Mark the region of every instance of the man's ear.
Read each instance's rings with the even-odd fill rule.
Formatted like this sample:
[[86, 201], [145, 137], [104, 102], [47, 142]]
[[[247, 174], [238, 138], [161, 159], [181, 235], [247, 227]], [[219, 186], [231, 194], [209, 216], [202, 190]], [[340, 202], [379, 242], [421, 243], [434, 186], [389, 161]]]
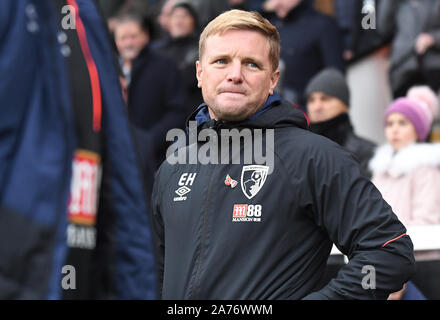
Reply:
[[269, 92], [269, 93], [271, 96], [274, 92], [274, 90], [278, 82], [280, 75], [280, 70], [278, 69], [272, 74], [270, 82], [271, 81]]
[[199, 89], [200, 88], [202, 87], [202, 69], [201, 64], [199, 60], [197, 60], [196, 63], [196, 77], [198, 81], [197, 85]]

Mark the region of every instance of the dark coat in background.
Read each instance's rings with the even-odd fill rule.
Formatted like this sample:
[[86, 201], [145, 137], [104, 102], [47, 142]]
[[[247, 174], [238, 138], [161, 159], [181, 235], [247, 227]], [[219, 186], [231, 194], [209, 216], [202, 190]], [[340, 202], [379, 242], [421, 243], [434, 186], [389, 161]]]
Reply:
[[281, 86], [281, 94], [286, 99], [304, 105], [305, 101], [303, 99], [304, 90], [307, 84], [312, 77], [321, 70], [327, 67], [334, 67], [344, 73], [343, 48], [343, 43], [342, 36], [334, 19], [330, 17], [317, 12], [313, 7], [312, 1], [307, 0], [303, 0], [299, 5], [290, 11], [286, 18], [282, 19], [272, 15], [268, 16], [269, 20], [278, 28], [281, 40], [281, 59], [285, 65], [281, 77], [282, 81]]
[[[373, 22], [368, 14], [372, 14], [375, 19], [378, 15], [380, 1], [388, 1], [386, 0], [375, 0], [368, 3], [369, 7], [365, 6], [364, 1], [357, 1], [335, 0], [335, 18], [344, 37], [344, 44], [345, 50], [350, 50], [353, 56], [349, 58], [348, 63], [353, 63], [363, 58], [382, 47], [386, 45], [391, 41], [391, 37], [382, 36], [377, 29], [377, 18]], [[363, 27], [363, 23], [369, 23], [368, 28]], [[374, 12], [366, 10], [374, 10]]]
[[199, 105], [203, 103], [203, 98], [201, 93], [201, 89], [197, 87], [196, 69], [195, 64], [198, 59], [198, 47], [199, 37], [197, 33], [195, 33], [188, 36], [177, 38], [168, 37], [156, 44], [155, 49], [170, 56], [176, 61], [178, 68], [181, 72], [183, 80], [183, 84], [185, 88], [187, 96], [185, 107], [185, 113], [188, 117]]
[[144, 130], [142, 135], [151, 137], [148, 139], [154, 143], [155, 163], [156, 168], [165, 159], [166, 147], [167, 147], [166, 138], [167, 131], [174, 128], [183, 128], [185, 125], [185, 108], [186, 94], [181, 76], [176, 64], [172, 58], [165, 56], [153, 51], [147, 46], [141, 52], [137, 58], [133, 61], [130, 84], [128, 88], [128, 111], [131, 122], [139, 129]]
[[361, 173], [371, 179], [371, 173], [368, 168], [368, 164], [374, 153], [376, 146], [374, 143], [355, 134], [354, 130], [347, 113], [344, 113], [330, 120], [316, 123], [312, 123], [310, 127], [312, 132], [322, 135], [339, 144], [354, 155], [359, 163], [361, 168]]
[[[440, 2], [436, 0], [410, 1], [394, 0], [380, 1], [377, 23], [377, 30], [384, 36], [394, 36], [392, 43], [392, 48], [390, 58], [390, 68], [389, 73], [391, 86], [395, 97], [405, 95], [408, 88], [414, 84], [426, 83], [436, 92], [440, 86], [439, 76], [440, 72]], [[435, 45], [431, 48], [427, 50], [425, 54], [418, 56], [414, 49], [415, 39], [422, 33], [429, 33], [435, 38]]]

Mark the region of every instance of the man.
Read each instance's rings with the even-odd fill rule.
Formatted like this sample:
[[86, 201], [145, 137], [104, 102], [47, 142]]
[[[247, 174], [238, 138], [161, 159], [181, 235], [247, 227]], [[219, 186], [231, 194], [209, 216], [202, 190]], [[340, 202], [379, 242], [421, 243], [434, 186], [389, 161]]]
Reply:
[[305, 110], [305, 101], [303, 101], [304, 89], [311, 78], [322, 69], [328, 67], [333, 67], [343, 72], [344, 71], [343, 48], [343, 38], [334, 19], [330, 17], [320, 13], [313, 8], [313, 1], [309, 0], [268, 0], [265, 4], [265, 8], [275, 13], [270, 15], [270, 20], [279, 30], [282, 46], [281, 55], [281, 59], [284, 64], [283, 78], [281, 86], [281, 94], [285, 99], [298, 104]]
[[[242, 131], [246, 142], [246, 132], [255, 137], [264, 130], [264, 143], [269, 146], [266, 150], [274, 153], [274, 163], [254, 162], [230, 163], [238, 152], [242, 160], [248, 147], [241, 138], [230, 154], [223, 144], [211, 147], [212, 162], [186, 164], [184, 160], [172, 166], [170, 158], [162, 164], [157, 174], [153, 194], [153, 222], [158, 249], [158, 264], [162, 299], [383, 299], [401, 287], [414, 271], [414, 260], [411, 241], [402, 225], [376, 189], [360, 172], [357, 162], [338, 145], [308, 131], [303, 113], [280, 99], [274, 92], [279, 76], [278, 63], [280, 48], [279, 36], [275, 27], [257, 13], [232, 10], [222, 14], [208, 24], [201, 36], [199, 60], [196, 64], [198, 84], [201, 88], [205, 103], [192, 118], [197, 119], [199, 129], [210, 136], [209, 142], [214, 143], [218, 134], [222, 137]], [[333, 242], [351, 260], [329, 284], [318, 292], [314, 291], [326, 264]], [[197, 143], [183, 148], [190, 154], [197, 148], [204, 151], [205, 144]], [[375, 279], [374, 284], [366, 280], [366, 270], [374, 271]], [[222, 155], [221, 164], [216, 160], [214, 154]]]
[[203, 100], [200, 89], [197, 86], [197, 82], [194, 76], [194, 66], [198, 56], [198, 40], [200, 33], [199, 29], [197, 12], [191, 4], [183, 2], [179, 3], [174, 6], [170, 16], [169, 31], [169, 37], [160, 40], [155, 44], [155, 48], [161, 52], [170, 56], [174, 59], [182, 75], [184, 85], [188, 98], [185, 104], [187, 116], [193, 112], [195, 108], [203, 102]]
[[187, 98], [181, 75], [175, 62], [172, 58], [153, 51], [150, 47], [150, 38], [151, 22], [134, 12], [124, 11], [116, 18], [115, 27], [115, 42], [120, 55], [121, 66], [128, 84], [127, 93], [127, 104], [129, 117], [136, 130], [138, 145], [153, 145], [153, 149], [139, 150], [144, 159], [150, 158], [154, 159], [153, 171], [157, 168], [164, 159], [167, 145], [165, 138], [167, 130], [180, 126], [185, 120], [185, 102]]
[[368, 163], [374, 153], [375, 144], [355, 134], [348, 114], [350, 102], [350, 91], [343, 74], [334, 68], [329, 68], [322, 71], [313, 78], [311, 80], [306, 88], [305, 97], [307, 101], [307, 111], [309, 119], [311, 123], [311, 130], [316, 133], [324, 136], [334, 141], [355, 155], [361, 166], [362, 173], [371, 178], [371, 174], [368, 170]]
[[1, 138], [0, 151], [0, 299], [105, 299], [109, 298], [132, 299], [156, 298], [156, 281], [153, 245], [148, 216], [147, 203], [115, 67], [107, 32], [95, 2], [83, 0], [0, 1], [0, 69], [8, 75], [0, 80], [0, 134]]
[[161, 30], [162, 36], [166, 36], [169, 32], [169, 24], [172, 8], [177, 4], [177, 0], [164, 0], [160, 12], [157, 18], [157, 21], [161, 28]]

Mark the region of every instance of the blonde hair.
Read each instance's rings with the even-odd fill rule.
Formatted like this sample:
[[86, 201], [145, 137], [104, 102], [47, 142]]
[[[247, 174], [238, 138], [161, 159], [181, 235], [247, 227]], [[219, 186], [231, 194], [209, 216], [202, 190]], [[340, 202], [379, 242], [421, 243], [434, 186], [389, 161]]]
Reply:
[[221, 35], [230, 30], [250, 30], [259, 32], [268, 39], [270, 48], [269, 57], [273, 71], [277, 70], [279, 62], [280, 52], [280, 37], [277, 29], [266, 19], [257, 12], [251, 12], [236, 9], [228, 11], [221, 14], [211, 21], [205, 28], [200, 36], [199, 45], [199, 59], [201, 59], [204, 52], [206, 40], [209, 36], [217, 35], [217, 34]]

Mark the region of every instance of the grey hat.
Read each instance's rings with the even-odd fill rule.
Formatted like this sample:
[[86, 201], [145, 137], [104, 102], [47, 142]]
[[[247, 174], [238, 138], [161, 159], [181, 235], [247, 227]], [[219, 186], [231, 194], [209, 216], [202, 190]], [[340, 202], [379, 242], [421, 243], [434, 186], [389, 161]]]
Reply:
[[322, 92], [327, 95], [335, 97], [341, 100], [348, 108], [350, 105], [350, 95], [349, 88], [347, 84], [344, 76], [339, 70], [332, 68], [327, 68], [315, 75], [309, 82], [307, 86], [305, 91], [305, 95], [306, 99], [314, 92]]

